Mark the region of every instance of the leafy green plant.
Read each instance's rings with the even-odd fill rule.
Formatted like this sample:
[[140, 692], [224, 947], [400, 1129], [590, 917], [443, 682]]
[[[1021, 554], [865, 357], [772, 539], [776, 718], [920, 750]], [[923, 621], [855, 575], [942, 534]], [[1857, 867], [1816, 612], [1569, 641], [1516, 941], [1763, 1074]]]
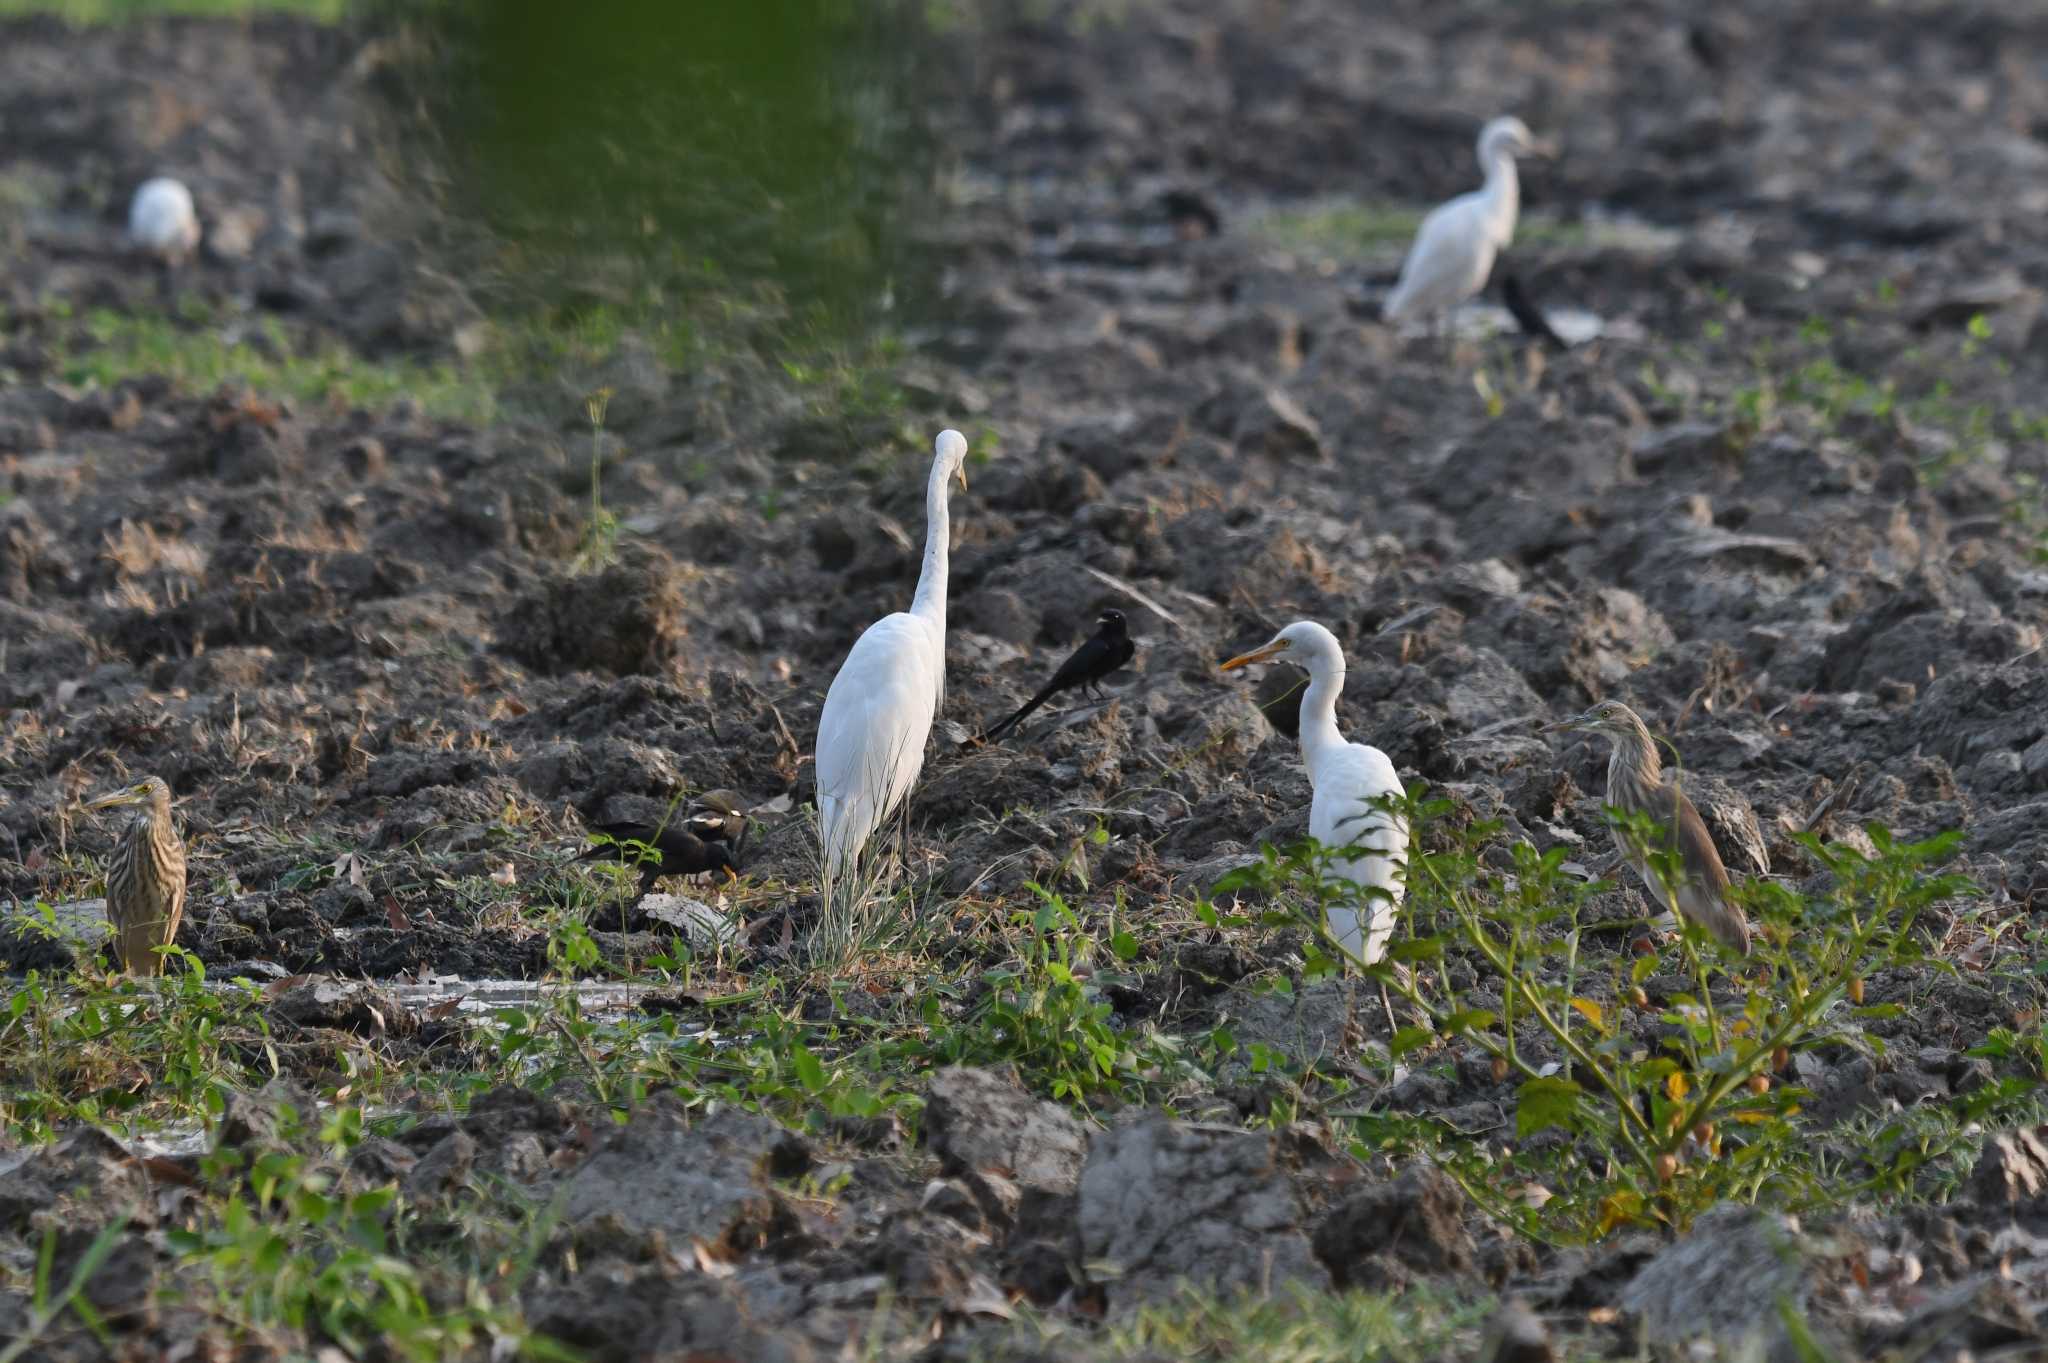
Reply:
[[199, 961], [177, 947], [168, 956], [184, 966], [159, 982], [68, 980], [31, 971], [13, 989], [0, 1012], [0, 1121], [29, 1140], [50, 1139], [61, 1122], [160, 1122], [214, 1117], [224, 1110], [228, 1095], [239, 1088], [259, 1087], [282, 1068], [256, 986], [246, 981], [211, 986]]
[[1080, 971], [1078, 956], [1093, 945], [1078, 917], [1062, 898], [1033, 883], [1041, 903], [1034, 912], [1013, 914], [1012, 925], [1022, 936], [1020, 962], [984, 971], [978, 998], [960, 1022], [948, 1020], [937, 996], [926, 999], [923, 1016], [931, 1031], [930, 1053], [937, 1064], [1013, 1064], [1031, 1088], [1077, 1103], [1105, 1093], [1129, 1096], [1185, 1065], [1176, 1041], [1150, 1032], [1135, 1035], [1119, 1028], [1093, 970]]
[[[1876, 1189], [1902, 1190], [1927, 1159], [1961, 1154], [1932, 1131], [1919, 1156], [1905, 1152], [1906, 1131], [1889, 1133], [1900, 1157], [1883, 1166], [1832, 1175], [1810, 1158], [1799, 1105], [1808, 1095], [1785, 1079], [1793, 1052], [1823, 1046], [1882, 1048], [1866, 1025], [1896, 1017], [1899, 1004], [1863, 1005], [1863, 982], [1881, 971], [1927, 963], [1915, 925], [1931, 904], [1972, 892], [1968, 881], [1936, 870], [1955, 851], [1955, 834], [1907, 845], [1872, 827], [1873, 856], [1804, 838], [1805, 851], [1832, 875], [1827, 894], [1807, 900], [1777, 882], [1752, 882], [1743, 896], [1760, 925], [1752, 958], [1736, 962], [1690, 926], [1670, 949], [1592, 960], [1579, 914], [1591, 887], [1564, 874], [1564, 848], [1541, 854], [1524, 842], [1506, 848], [1506, 866], [1483, 854], [1500, 830], [1490, 823], [1448, 830], [1444, 802], [1409, 802], [1406, 812], [1419, 832], [1436, 819], [1441, 850], [1419, 836], [1410, 856], [1406, 910], [1413, 928], [1378, 965], [1349, 961], [1400, 999], [1413, 1020], [1394, 1033], [1389, 1050], [1397, 1061], [1446, 1042], [1479, 1049], [1500, 1081], [1515, 1081], [1517, 1140], [1556, 1131], [1563, 1143], [1536, 1142], [1536, 1156], [1506, 1156], [1412, 1117], [1363, 1121], [1363, 1140], [1427, 1145], [1494, 1214], [1541, 1238], [1578, 1242], [1641, 1223], [1682, 1226], [1724, 1200], [1809, 1204]], [[1218, 891], [1260, 887], [1284, 906], [1262, 917], [1309, 927], [1306, 974], [1322, 973], [1348, 962], [1323, 925], [1333, 903], [1358, 904], [1359, 890], [1326, 874], [1332, 852], [1311, 842], [1284, 852], [1269, 848], [1260, 862], [1225, 879]], [[1618, 831], [1664, 879], [1679, 872], [1657, 824], [1614, 813]], [[1978, 1104], [2015, 1103], [2029, 1084], [1978, 1096]], [[1520, 1194], [1539, 1179], [1546, 1189], [1539, 1208]]]

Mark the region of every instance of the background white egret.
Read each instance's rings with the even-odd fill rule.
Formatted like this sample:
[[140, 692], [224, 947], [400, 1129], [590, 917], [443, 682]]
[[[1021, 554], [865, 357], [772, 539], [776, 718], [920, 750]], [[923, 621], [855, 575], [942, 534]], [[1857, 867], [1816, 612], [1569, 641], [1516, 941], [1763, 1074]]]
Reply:
[[859, 637], [831, 684], [820, 719], [815, 764], [823, 853], [823, 907], [830, 912], [833, 882], [854, 868], [868, 841], [907, 796], [921, 769], [927, 740], [943, 691], [949, 543], [948, 486], [956, 476], [965, 488], [964, 462], [968, 447], [963, 435], [949, 428], [938, 435], [927, 488], [927, 536], [921, 577], [910, 609], [878, 620]]
[[[1328, 872], [1361, 888], [1358, 904], [1331, 907], [1328, 924], [1332, 937], [1367, 965], [1383, 958], [1404, 892], [1409, 832], [1405, 818], [1373, 802], [1383, 797], [1401, 797], [1405, 791], [1388, 756], [1374, 747], [1344, 740], [1336, 723], [1335, 703], [1345, 681], [1345, 661], [1337, 638], [1319, 623], [1298, 620], [1265, 645], [1222, 664], [1225, 671], [1268, 660], [1284, 660], [1306, 671], [1310, 679], [1299, 710], [1299, 739], [1313, 790], [1309, 828], [1311, 836], [1331, 851], [1357, 846], [1359, 855], [1333, 858]], [[1369, 913], [1369, 923], [1361, 927], [1359, 910]]]
[[1451, 199], [1425, 217], [1405, 261], [1398, 283], [1383, 305], [1382, 316], [1391, 323], [1420, 318], [1436, 321], [1483, 289], [1499, 252], [1511, 244], [1519, 210], [1519, 186], [1515, 156], [1553, 151], [1551, 145], [1537, 141], [1520, 119], [1511, 116], [1494, 119], [1484, 126], [1477, 143], [1478, 159], [1485, 176], [1483, 188]]
[[200, 229], [192, 196], [184, 184], [169, 177], [157, 177], [144, 182], [136, 191], [131, 202], [128, 226], [129, 236], [136, 245], [154, 254], [168, 264], [179, 264], [189, 258], [199, 245]]

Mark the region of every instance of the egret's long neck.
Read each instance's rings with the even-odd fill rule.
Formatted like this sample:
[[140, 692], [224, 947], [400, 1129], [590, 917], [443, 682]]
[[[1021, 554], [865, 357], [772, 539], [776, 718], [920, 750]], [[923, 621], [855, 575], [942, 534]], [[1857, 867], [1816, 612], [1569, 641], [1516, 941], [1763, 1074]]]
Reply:
[[945, 630], [949, 565], [949, 502], [946, 469], [935, 467], [927, 489], [927, 538], [921, 574], [910, 612], [930, 622], [941, 632]]
[[1495, 147], [1484, 163], [1485, 179], [1483, 191], [1489, 227], [1498, 246], [1504, 248], [1511, 243], [1519, 207], [1519, 179], [1514, 156], [1505, 148]]
[[1344, 684], [1345, 670], [1342, 660], [1333, 664], [1320, 661], [1310, 669], [1310, 680], [1302, 700], [1299, 713], [1299, 736], [1305, 762], [1313, 781], [1320, 762], [1345, 745], [1336, 722], [1335, 704]]

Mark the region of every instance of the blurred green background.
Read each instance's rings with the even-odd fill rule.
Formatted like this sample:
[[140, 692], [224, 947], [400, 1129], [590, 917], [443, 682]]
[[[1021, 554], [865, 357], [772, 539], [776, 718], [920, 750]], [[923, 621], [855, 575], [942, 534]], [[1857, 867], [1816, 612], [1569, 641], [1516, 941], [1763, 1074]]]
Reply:
[[901, 319], [927, 295], [918, 250], [904, 226], [935, 183], [936, 142], [929, 128], [934, 40], [924, 0], [286, 0], [0, 0], [0, 14], [48, 13], [81, 23], [113, 23], [164, 16], [258, 16], [275, 11], [361, 27], [380, 47], [373, 87], [385, 123], [377, 140], [383, 168], [407, 199], [429, 210], [406, 229], [435, 263], [510, 330], [602, 341], [630, 328], [652, 334], [673, 362], [738, 335], [811, 343], [858, 336], [878, 318]]

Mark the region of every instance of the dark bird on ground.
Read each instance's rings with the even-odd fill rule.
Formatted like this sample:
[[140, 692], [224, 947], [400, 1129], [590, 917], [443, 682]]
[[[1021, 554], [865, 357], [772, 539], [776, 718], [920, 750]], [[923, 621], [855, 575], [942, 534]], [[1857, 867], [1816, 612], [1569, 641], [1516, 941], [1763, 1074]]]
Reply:
[[1523, 333], [1559, 349], [1568, 348], [1568, 343], [1553, 330], [1542, 312], [1524, 292], [1517, 274], [1504, 274], [1501, 283], [1501, 292], [1504, 304]]
[[1057, 693], [1074, 688], [1092, 688], [1099, 696], [1101, 680], [1130, 662], [1135, 652], [1135, 644], [1129, 637], [1126, 619], [1122, 612], [1113, 608], [1104, 610], [1097, 620], [1097, 632], [1083, 643], [1061, 666], [1049, 682], [1015, 713], [985, 731], [981, 741], [992, 742], [1001, 738]]
[[749, 827], [749, 818], [740, 794], [729, 790], [710, 790], [697, 796], [683, 824], [684, 829], [704, 841], [727, 844], [737, 856]]
[[1678, 778], [1665, 775], [1655, 741], [1638, 715], [1621, 701], [1607, 700], [1570, 719], [1546, 727], [1546, 732], [1573, 730], [1602, 734], [1612, 741], [1607, 794], [1608, 804], [1625, 812], [1646, 816], [1666, 831], [1670, 846], [1680, 855], [1679, 884], [1667, 887], [1636, 847], [1617, 830], [1618, 849], [1666, 912], [1675, 912], [1741, 955], [1750, 953], [1750, 930], [1740, 908], [1730, 900], [1730, 882], [1721, 858], [1698, 811], [1681, 790]]
[[122, 969], [131, 976], [160, 974], [164, 960], [158, 949], [174, 942], [184, 904], [187, 882], [185, 849], [173, 823], [170, 790], [163, 780], [150, 775], [131, 786], [86, 803], [87, 810], [138, 806], [139, 811], [122, 837], [107, 875], [106, 912], [113, 931], [113, 945]]
[[685, 827], [652, 825], [632, 821], [597, 825], [591, 829], [613, 840], [589, 848], [574, 859], [578, 861], [610, 859], [638, 870], [640, 876], [639, 895], [650, 894], [658, 877], [702, 874], [721, 870], [736, 880], [739, 871], [731, 850], [724, 842], [707, 840]]

